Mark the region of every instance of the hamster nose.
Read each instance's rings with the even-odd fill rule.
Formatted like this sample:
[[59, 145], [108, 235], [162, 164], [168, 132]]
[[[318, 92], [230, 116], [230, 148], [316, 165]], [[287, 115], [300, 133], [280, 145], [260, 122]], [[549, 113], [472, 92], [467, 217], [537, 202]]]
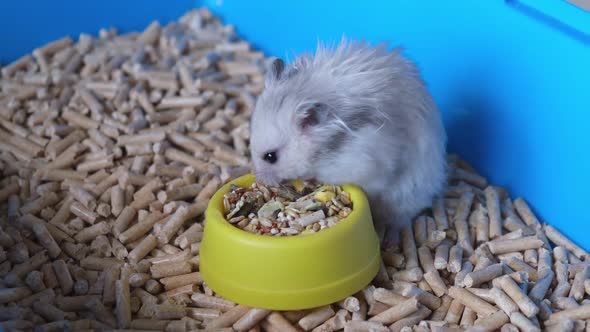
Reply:
[[267, 186], [277, 186], [279, 182], [278, 181], [275, 176], [266, 171], [256, 171], [255, 173], [256, 181], [263, 184]]

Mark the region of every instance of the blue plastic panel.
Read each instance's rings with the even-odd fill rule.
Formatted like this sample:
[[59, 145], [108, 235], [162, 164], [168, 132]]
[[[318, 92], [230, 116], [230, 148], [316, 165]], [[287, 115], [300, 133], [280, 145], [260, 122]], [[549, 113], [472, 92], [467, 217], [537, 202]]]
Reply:
[[[302, 0], [295, 2], [279, 1], [207, 0], [207, 4], [227, 22], [235, 24], [241, 34], [267, 53], [290, 58], [303, 51], [312, 51], [318, 39], [338, 41], [342, 34], [375, 42], [386, 41], [405, 46], [407, 54], [418, 62], [444, 117], [450, 139], [449, 148], [466, 158], [494, 183], [507, 186], [513, 195], [526, 197], [543, 221], [550, 222], [586, 248], [590, 248], [588, 203], [586, 187], [590, 185], [590, 96], [589, 92], [590, 80], [590, 14], [562, 0], [413, 1], [403, 0], [359, 1], [322, 1]], [[169, 22], [197, 3], [193, 0], [159, 1], [152, 0], [104, 1], [0, 1], [0, 62], [10, 61], [39, 45], [67, 34], [75, 36], [81, 32], [97, 33], [100, 27], [115, 26], [124, 31], [143, 29], [153, 18]]]
[[138, 31], [142, 30], [155, 19], [165, 22], [176, 19], [186, 11], [195, 6], [196, 0], [180, 0], [168, 1], [146, 0], [127, 0], [119, 1], [113, 0], [91, 1], [59, 0], [55, 1], [37, 0], [0, 0], [0, 63], [4, 64], [17, 58], [26, 53], [31, 52], [33, 48], [67, 35], [77, 39], [79, 33], [83, 32], [97, 35], [99, 29], [113, 26], [122, 31]]

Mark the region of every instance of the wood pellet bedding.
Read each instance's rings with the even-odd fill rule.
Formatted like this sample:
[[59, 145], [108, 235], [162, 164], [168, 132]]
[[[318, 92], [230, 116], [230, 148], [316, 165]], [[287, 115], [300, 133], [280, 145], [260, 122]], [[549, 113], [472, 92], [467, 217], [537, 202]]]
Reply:
[[216, 296], [199, 278], [199, 247], [203, 229], [202, 215], [210, 197], [224, 182], [248, 171], [248, 120], [256, 95], [263, 89], [263, 54], [251, 50], [249, 44], [236, 38], [232, 26], [224, 26], [205, 9], [188, 12], [180, 21], [163, 26], [155, 22], [142, 32], [119, 35], [115, 29], [102, 29], [97, 39], [83, 33], [76, 43], [67, 37], [41, 47], [1, 69], [0, 90], [0, 325], [6, 331], [102, 331], [121, 330], [200, 331], [483, 331], [582, 331], [590, 329], [590, 288], [588, 254], [549, 225], [542, 225], [522, 198], [512, 200], [504, 189], [492, 186], [457, 156], [450, 156], [451, 180], [445, 195], [403, 232], [401, 245], [383, 251], [383, 263], [375, 280], [362, 291], [331, 305], [304, 311], [275, 312], [238, 305]]
[[310, 181], [298, 181], [294, 183], [288, 182], [276, 187], [268, 187], [254, 182], [250, 187], [239, 187], [231, 184], [231, 190], [224, 195], [224, 211], [226, 215], [226, 220], [237, 227], [251, 233], [278, 237], [284, 236], [313, 234], [321, 230], [335, 226], [352, 213], [352, 203], [350, 195], [339, 186], [318, 184]]

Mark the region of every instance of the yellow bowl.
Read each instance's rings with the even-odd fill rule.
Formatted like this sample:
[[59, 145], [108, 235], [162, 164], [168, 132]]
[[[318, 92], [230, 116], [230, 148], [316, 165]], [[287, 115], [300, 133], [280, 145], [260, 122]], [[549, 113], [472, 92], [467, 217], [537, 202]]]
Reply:
[[353, 204], [353, 212], [337, 225], [314, 234], [285, 237], [275, 237], [252, 234], [230, 225], [225, 219], [223, 212], [223, 195], [230, 190], [230, 184], [241, 186], [249, 186], [255, 181], [253, 175], [247, 175], [228, 183], [213, 196], [206, 211], [206, 222], [200, 252], [200, 272], [207, 285], [221, 296], [238, 303], [249, 306], [275, 310], [293, 310], [311, 308], [335, 302], [353, 294], [365, 287], [374, 277], [378, 271], [380, 263], [379, 242], [374, 228], [367, 198], [360, 188], [350, 185], [343, 186], [344, 190], [350, 193]]

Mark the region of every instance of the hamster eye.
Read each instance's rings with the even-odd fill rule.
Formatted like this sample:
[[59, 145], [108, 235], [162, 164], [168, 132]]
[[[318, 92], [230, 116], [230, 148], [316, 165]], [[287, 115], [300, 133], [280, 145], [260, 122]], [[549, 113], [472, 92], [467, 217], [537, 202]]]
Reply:
[[272, 164], [274, 164], [277, 160], [278, 159], [276, 151], [272, 151], [270, 152], [266, 152], [268, 153], [264, 154], [263, 159], [264, 160], [269, 163]]

